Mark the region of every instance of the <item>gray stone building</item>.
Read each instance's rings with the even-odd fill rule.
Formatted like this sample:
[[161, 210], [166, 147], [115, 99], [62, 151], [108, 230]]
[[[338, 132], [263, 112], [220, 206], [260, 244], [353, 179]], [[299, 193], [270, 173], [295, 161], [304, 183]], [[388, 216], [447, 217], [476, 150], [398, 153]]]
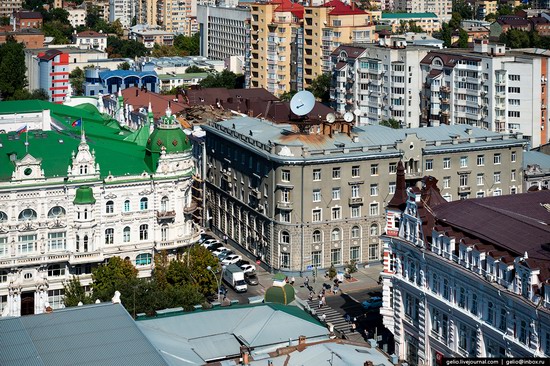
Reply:
[[381, 260], [381, 246], [378, 238], [385, 223], [384, 208], [395, 192], [397, 162], [402, 158], [406, 171], [406, 179], [409, 186], [417, 184], [424, 175], [434, 176], [442, 182], [442, 195], [448, 200], [522, 192], [522, 149], [524, 142], [521, 135], [504, 135], [485, 130], [458, 125], [396, 130], [372, 125], [357, 127], [342, 121], [327, 123], [324, 119], [300, 121], [278, 124], [250, 117], [239, 117], [205, 125], [207, 162], [206, 175], [206, 201], [209, 224], [213, 230], [227, 236], [274, 269], [293, 272], [309, 271], [313, 268], [326, 268], [333, 264], [338, 267], [354, 260], [362, 264]]

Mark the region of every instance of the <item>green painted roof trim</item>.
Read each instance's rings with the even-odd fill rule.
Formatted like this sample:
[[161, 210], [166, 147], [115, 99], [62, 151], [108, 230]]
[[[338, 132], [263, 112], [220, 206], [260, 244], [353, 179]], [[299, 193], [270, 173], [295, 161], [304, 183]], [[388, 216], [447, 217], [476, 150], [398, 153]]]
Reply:
[[91, 188], [87, 186], [80, 186], [76, 191], [75, 199], [74, 199], [73, 203], [78, 205], [79, 204], [94, 204], [96, 201], [95, 197], [94, 197], [92, 188]]

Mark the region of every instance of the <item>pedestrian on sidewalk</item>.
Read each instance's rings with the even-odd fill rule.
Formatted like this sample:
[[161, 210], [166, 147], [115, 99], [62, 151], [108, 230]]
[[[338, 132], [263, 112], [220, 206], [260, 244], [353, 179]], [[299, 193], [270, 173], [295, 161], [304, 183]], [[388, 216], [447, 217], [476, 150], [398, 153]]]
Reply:
[[227, 245], [228, 243], [228, 239], [227, 235], [224, 235], [223, 240], [224, 240], [224, 244]]
[[309, 301], [312, 301], [314, 296], [314, 292], [312, 291], [310, 291], [309, 294]]
[[309, 288], [309, 278], [306, 276], [304, 280], [304, 286], [307, 288]]
[[293, 277], [295, 276], [291, 277], [290, 284], [293, 285], [294, 285], [295, 281], [295, 277]]
[[319, 304], [318, 308], [321, 309], [323, 305], [323, 300], [321, 297], [319, 300]]
[[324, 306], [326, 305], [326, 299], [324, 295], [323, 295], [321, 299], [323, 307]]
[[322, 322], [326, 322], [326, 315], [327, 314], [323, 313], [320, 318], [320, 319]]

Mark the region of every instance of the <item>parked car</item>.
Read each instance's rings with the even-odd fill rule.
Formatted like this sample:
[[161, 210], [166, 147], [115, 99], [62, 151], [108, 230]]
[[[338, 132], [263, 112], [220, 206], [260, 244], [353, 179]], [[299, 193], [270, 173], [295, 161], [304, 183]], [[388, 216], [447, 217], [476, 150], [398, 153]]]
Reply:
[[245, 281], [246, 281], [248, 285], [254, 285], [254, 286], [259, 284], [258, 278], [256, 274], [246, 273], [245, 271]]
[[382, 298], [380, 297], [372, 297], [368, 300], [366, 300], [361, 303], [362, 307], [367, 310], [378, 308], [380, 308], [382, 305]]
[[254, 265], [250, 264], [243, 264], [239, 266], [245, 273], [254, 273], [256, 271], [256, 267]]
[[206, 248], [212, 252], [216, 250], [221, 247], [223, 247], [223, 244], [218, 242], [216, 243], [211, 244]]
[[229, 251], [229, 248], [223, 247], [225, 246], [221, 246], [212, 251], [212, 255], [220, 257], [219, 256], [221, 253]]
[[214, 239], [211, 235], [205, 234], [203, 234], [199, 240], [199, 244], [201, 244], [206, 241], [210, 239]]
[[242, 258], [240, 255], [232, 254], [229, 255], [228, 255], [222, 260], [222, 264], [225, 265], [234, 264], [238, 261], [242, 259]]
[[221, 262], [222, 261], [228, 256], [232, 254], [236, 254], [234, 252], [226, 248], [227, 250], [222, 251], [218, 256], [218, 258]]
[[200, 244], [203, 245], [207, 245], [205, 246], [211, 245], [215, 243], [219, 243], [219, 240], [218, 240], [214, 238], [211, 238], [207, 239]]

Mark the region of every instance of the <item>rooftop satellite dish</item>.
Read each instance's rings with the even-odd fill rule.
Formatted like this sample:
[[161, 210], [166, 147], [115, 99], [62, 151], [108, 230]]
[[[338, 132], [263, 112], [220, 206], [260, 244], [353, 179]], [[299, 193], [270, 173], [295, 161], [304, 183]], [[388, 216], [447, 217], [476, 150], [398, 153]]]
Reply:
[[354, 115], [350, 112], [346, 112], [344, 115], [344, 120], [347, 122], [352, 122], [354, 118]]
[[294, 114], [299, 116], [303, 116], [311, 112], [315, 105], [315, 97], [311, 92], [307, 91], [300, 91], [293, 96], [290, 102], [290, 106], [291, 110]]
[[356, 116], [360, 116], [361, 114], [361, 110], [359, 109], [355, 109], [353, 112], [354, 115]]
[[336, 118], [335, 114], [333, 113], [328, 113], [326, 116], [326, 121], [329, 123], [331, 123], [335, 122]]

